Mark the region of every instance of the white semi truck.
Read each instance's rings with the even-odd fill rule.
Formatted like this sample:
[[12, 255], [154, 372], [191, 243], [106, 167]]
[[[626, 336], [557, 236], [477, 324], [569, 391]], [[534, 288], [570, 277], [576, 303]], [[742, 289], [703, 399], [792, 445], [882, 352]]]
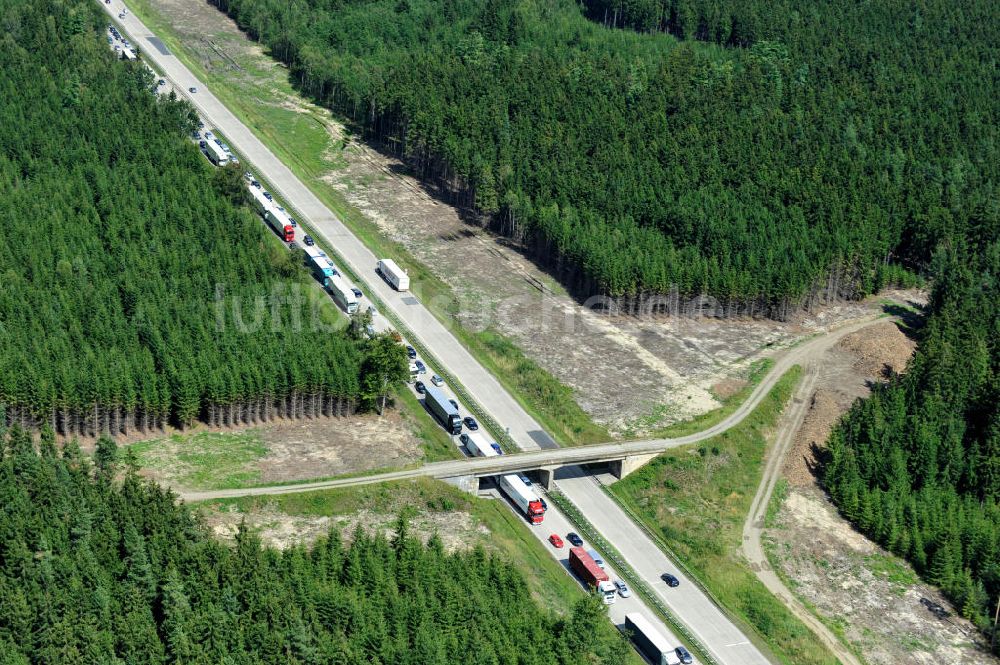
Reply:
[[650, 624], [645, 617], [638, 613], [628, 613], [625, 618], [624, 630], [631, 634], [631, 638], [637, 649], [655, 665], [680, 665], [681, 661], [675, 649], [665, 637]]
[[270, 208], [268, 208], [264, 214], [264, 219], [281, 238], [286, 242], [290, 242], [294, 241], [294, 228], [285, 213], [279, 210], [278, 206], [272, 204]]
[[222, 166], [230, 162], [229, 155], [221, 147], [212, 140], [208, 140], [204, 142], [204, 151], [211, 162], [217, 166]]
[[339, 275], [334, 274], [327, 279], [326, 285], [334, 300], [347, 314], [354, 314], [358, 309], [358, 302], [356, 297], [351, 289]]
[[499, 483], [500, 488], [522, 512], [527, 517], [531, 524], [536, 525], [542, 523], [545, 511], [537, 494], [516, 474], [500, 476]]
[[401, 269], [392, 259], [381, 259], [377, 265], [377, 272], [394, 288], [399, 291], [407, 291], [409, 288], [409, 278], [406, 272]]
[[268, 195], [263, 188], [250, 186], [248, 189], [251, 195], [254, 208], [263, 218], [273, 205], [272, 199], [267, 198]]
[[475, 457], [489, 457], [498, 456], [499, 454], [493, 447], [487, 438], [477, 431], [469, 431], [463, 433], [462, 438], [463, 444], [469, 453]]

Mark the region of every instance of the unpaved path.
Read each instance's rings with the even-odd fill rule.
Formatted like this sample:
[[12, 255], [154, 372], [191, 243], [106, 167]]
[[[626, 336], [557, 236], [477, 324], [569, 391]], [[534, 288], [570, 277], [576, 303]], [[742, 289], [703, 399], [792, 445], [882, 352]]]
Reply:
[[[804, 375], [792, 397], [792, 404], [781, 420], [770, 451], [762, 479], [754, 498], [743, 529], [742, 551], [755, 575], [795, 616], [810, 628], [844, 665], [862, 665], [860, 660], [811, 612], [796, 598], [770, 566], [762, 545], [762, 536], [767, 508], [776, 483], [780, 476], [785, 458], [809, 409], [809, 400], [814, 391], [819, 373], [817, 362], [806, 362]], [[815, 352], [807, 356], [812, 360], [834, 344], [817, 345]]]

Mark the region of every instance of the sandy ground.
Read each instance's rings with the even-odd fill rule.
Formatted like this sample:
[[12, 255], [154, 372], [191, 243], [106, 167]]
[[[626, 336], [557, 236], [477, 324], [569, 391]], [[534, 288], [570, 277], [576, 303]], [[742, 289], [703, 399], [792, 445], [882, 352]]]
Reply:
[[[226, 541], [233, 541], [242, 520], [257, 533], [266, 544], [282, 549], [295, 544], [310, 544], [334, 527], [339, 529], [344, 540], [350, 542], [357, 526], [370, 535], [382, 534], [390, 539], [395, 533], [396, 513], [380, 513], [364, 510], [344, 515], [322, 516], [294, 516], [272, 509], [242, 513], [232, 507], [225, 511], [203, 510], [208, 525], [217, 536]], [[411, 533], [425, 542], [434, 534], [439, 535], [447, 552], [469, 549], [489, 535], [490, 531], [485, 525], [477, 523], [469, 513], [458, 511], [439, 513], [418, 511], [413, 514], [409, 522]]]
[[[236, 433], [245, 431], [257, 433], [267, 451], [261, 458], [248, 460], [237, 468], [227, 467], [223, 475], [228, 476], [241, 471], [256, 479], [253, 484], [271, 484], [289, 481], [313, 479], [386, 468], [398, 468], [421, 461], [423, 457], [421, 442], [414, 434], [411, 426], [398, 411], [387, 410], [384, 416], [368, 415], [307, 420], [282, 420], [258, 427], [222, 430], [200, 427], [181, 434], [204, 432]], [[155, 447], [155, 458], [166, 462], [152, 464], [142, 471], [144, 475], [179, 491], [211, 488], [205, 487], [187, 487], [184, 479], [194, 470], [182, 464], [178, 458], [182, 446], [189, 446], [186, 452], [201, 452], [204, 458], [218, 459], [225, 454], [225, 446], [217, 444], [205, 451], [192, 450], [193, 442], [168, 436]], [[204, 460], [196, 459], [193, 464], [204, 465]]]
[[639, 319], [599, 315], [568, 297], [556, 283], [505, 240], [484, 232], [469, 213], [446, 204], [409, 174], [407, 165], [360, 142], [328, 112], [302, 99], [277, 92], [277, 79], [288, 75], [223, 14], [201, 0], [155, 0], [156, 7], [207, 67], [267, 92], [259, 101], [309, 115], [328, 129], [328, 143], [321, 151], [338, 166], [320, 176], [389, 237], [405, 245], [413, 256], [426, 265], [450, 286], [457, 300], [458, 318], [473, 331], [492, 327], [510, 337], [531, 358], [575, 391], [578, 402], [595, 420], [607, 426], [613, 434], [639, 436], [653, 429], [700, 414], [720, 405], [714, 386], [729, 379], [743, 378], [749, 363], [808, 335], [860, 317], [879, 307], [878, 300], [834, 306], [785, 324], [769, 321], [719, 321], [712, 319]]
[[885, 322], [845, 337], [823, 357], [809, 407], [782, 472], [790, 489], [770, 528], [764, 531], [764, 540], [771, 554], [770, 561], [776, 565], [796, 595], [836, 627], [870, 664], [889, 665], [944, 663], [1000, 663], [976, 647], [980, 638], [973, 626], [954, 614], [940, 619], [921, 603], [922, 598], [949, 607], [939, 592], [920, 582], [906, 562], [888, 553], [854, 530], [838, 513], [817, 484], [813, 472], [815, 451], [823, 447], [835, 422], [857, 398], [868, 395], [871, 382], [884, 380], [890, 373], [903, 371], [915, 345], [894, 323]]
[[408, 428], [398, 412], [387, 410], [384, 416], [361, 416], [342, 419], [329, 419], [327, 425], [317, 421], [298, 421], [260, 429], [269, 452], [259, 463], [262, 484], [309, 478], [316, 478], [381, 468], [404, 466], [422, 460], [420, 442]]

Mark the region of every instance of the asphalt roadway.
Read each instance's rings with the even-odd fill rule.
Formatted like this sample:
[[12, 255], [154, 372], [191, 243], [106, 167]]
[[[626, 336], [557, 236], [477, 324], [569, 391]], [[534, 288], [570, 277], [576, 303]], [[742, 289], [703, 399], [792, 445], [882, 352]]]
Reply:
[[[98, 3], [124, 28], [147, 60], [151, 61], [184, 93], [206, 121], [224, 133], [229, 143], [271, 183], [273, 192], [296, 208], [316, 235], [328, 241], [364, 283], [369, 293], [375, 293], [409, 329], [405, 334], [411, 335], [432, 351], [484, 409], [507, 428], [514, 442], [524, 451], [556, 447], [548, 435], [505, 389], [412, 294], [397, 292], [375, 274], [377, 258], [257, 137], [204, 86], [130, 11], [123, 20], [117, 18], [121, 3]], [[586, 515], [595, 527], [647, 581], [657, 581], [660, 572], [671, 571], [681, 579], [681, 587], [668, 592], [662, 583], [652, 585], [663, 601], [702, 642], [718, 662], [724, 665], [760, 665], [770, 662], [727, 616], [689, 580], [680, 574], [656, 544], [628, 519], [617, 504], [599, 488], [595, 480], [573, 466], [556, 479], [562, 492]], [[696, 440], [707, 438], [740, 422], [773, 386], [783, 371], [806, 356], [807, 343], [785, 354], [751, 396], [735, 413], [718, 425], [694, 436]], [[270, 493], [315, 489], [323, 485], [314, 483], [270, 489]], [[665, 440], [658, 445], [683, 445]], [[646, 610], [647, 617], [656, 618]]]

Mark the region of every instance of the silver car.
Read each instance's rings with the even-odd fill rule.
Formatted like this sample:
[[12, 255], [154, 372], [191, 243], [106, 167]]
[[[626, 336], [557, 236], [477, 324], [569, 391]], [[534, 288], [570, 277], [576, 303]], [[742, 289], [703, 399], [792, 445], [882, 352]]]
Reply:
[[615, 580], [614, 583], [617, 590], [619, 594], [622, 598], [627, 598], [631, 596], [631, 593], [625, 582], [621, 580]]

